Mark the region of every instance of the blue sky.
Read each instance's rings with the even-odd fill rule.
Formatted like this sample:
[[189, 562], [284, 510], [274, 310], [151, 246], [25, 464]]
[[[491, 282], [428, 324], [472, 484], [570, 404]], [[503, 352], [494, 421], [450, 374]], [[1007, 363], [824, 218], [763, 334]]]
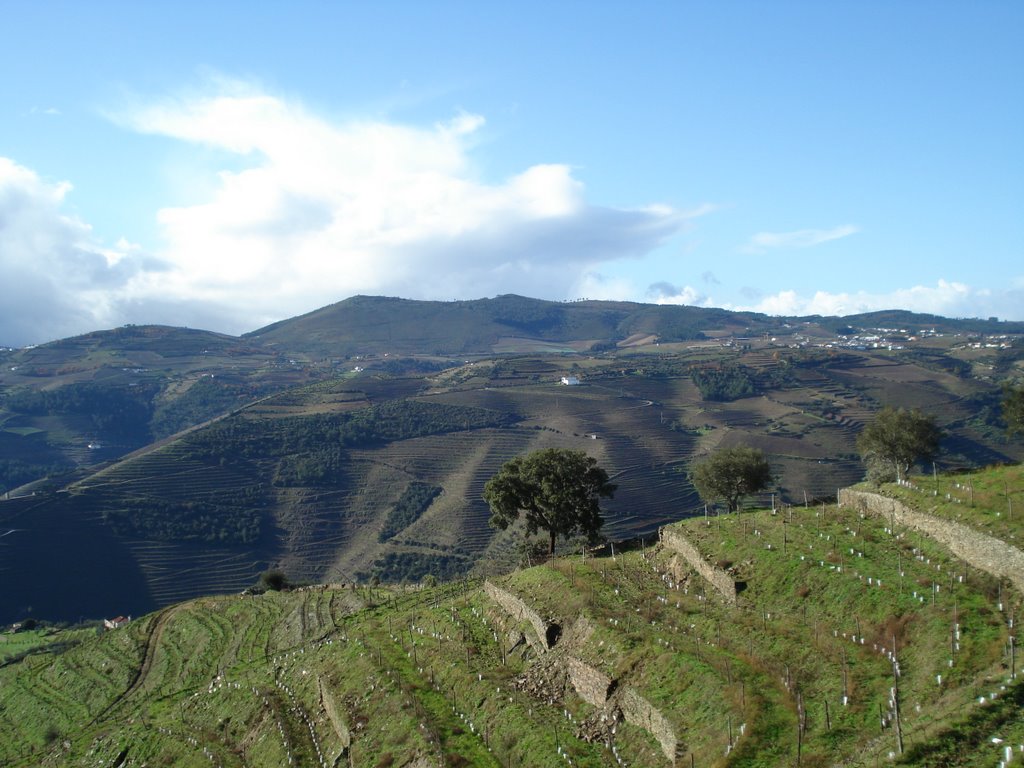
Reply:
[[27, 344], [128, 322], [156, 322], [238, 333], [360, 293], [435, 299], [475, 298], [513, 292], [550, 299], [606, 298], [752, 309], [778, 314], [840, 314], [894, 307], [945, 314], [1024, 320], [1024, 4], [1017, 2], [615, 2], [509, 3], [31, 2], [0, 0], [0, 271], [0, 344]]

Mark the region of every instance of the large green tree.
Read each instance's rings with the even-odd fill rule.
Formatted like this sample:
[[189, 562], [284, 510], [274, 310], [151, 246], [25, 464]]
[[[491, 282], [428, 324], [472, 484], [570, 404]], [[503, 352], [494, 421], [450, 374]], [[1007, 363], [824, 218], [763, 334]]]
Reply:
[[524, 515], [528, 533], [535, 534], [539, 529], [548, 532], [550, 544], [549, 551], [553, 555], [557, 536], [569, 537], [574, 534], [597, 535], [603, 523], [599, 506], [600, 498], [611, 498], [616, 488], [609, 480], [607, 472], [598, 465], [596, 460], [582, 451], [549, 447], [509, 461], [485, 485], [483, 495], [492, 512], [490, 524], [503, 530]]
[[857, 440], [857, 447], [868, 470], [869, 478], [876, 481], [903, 480], [913, 465], [919, 461], [926, 462], [933, 460], [938, 453], [942, 435], [941, 429], [936, 425], [934, 417], [924, 414], [917, 409], [909, 410], [888, 406], [877, 412], [871, 423], [862, 430]]
[[762, 450], [744, 446], [738, 446], [719, 450], [706, 459], [695, 464], [690, 471], [690, 479], [700, 495], [707, 503], [714, 503], [721, 499], [725, 501], [729, 511], [737, 510], [743, 497], [763, 490], [771, 484], [773, 479], [770, 465]]

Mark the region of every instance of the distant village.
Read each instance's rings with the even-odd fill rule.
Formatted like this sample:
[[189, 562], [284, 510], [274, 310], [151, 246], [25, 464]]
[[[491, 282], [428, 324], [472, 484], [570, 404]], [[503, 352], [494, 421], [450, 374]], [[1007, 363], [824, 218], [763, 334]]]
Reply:
[[[926, 340], [950, 339], [949, 349], [986, 349], [997, 350], [1013, 348], [1015, 340], [1022, 338], [1019, 334], [981, 334], [964, 332], [950, 333], [941, 332], [934, 329], [920, 329], [915, 332], [905, 328], [893, 328], [878, 327], [862, 329], [848, 334], [839, 334], [831, 340], [799, 333], [780, 337], [766, 337], [760, 341], [772, 346], [784, 346], [790, 348], [810, 348], [896, 351], [906, 349]], [[733, 337], [721, 343], [727, 348], [754, 341], [751, 337]], [[786, 323], [787, 328], [793, 327]]]

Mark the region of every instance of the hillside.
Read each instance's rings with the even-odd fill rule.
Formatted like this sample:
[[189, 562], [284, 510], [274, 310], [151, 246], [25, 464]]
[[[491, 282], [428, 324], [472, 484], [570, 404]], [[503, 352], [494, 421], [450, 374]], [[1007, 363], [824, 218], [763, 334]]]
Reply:
[[[1020, 446], [1000, 440], [997, 427], [978, 418], [977, 402], [997, 396], [991, 384], [934, 369], [889, 353], [697, 345], [630, 351], [607, 357], [513, 357], [470, 363], [431, 375], [393, 376], [364, 370], [269, 394], [224, 416], [30, 496], [0, 502], [0, 527], [12, 532], [0, 540], [8, 589], [0, 597], [0, 620], [12, 621], [32, 615], [55, 619], [146, 611], [203, 593], [240, 591], [269, 566], [281, 567], [295, 580], [416, 582], [427, 572], [439, 577], [499, 572], [517, 562], [517, 539], [491, 530], [481, 488], [506, 459], [547, 446], [582, 448], [598, 458], [620, 488], [606, 508], [606, 535], [616, 540], [652, 535], [657, 527], [703, 510], [685, 472], [694, 459], [718, 447], [748, 443], [769, 453], [778, 482], [771, 492], [786, 502], [828, 498], [863, 475], [853, 442], [860, 428], [883, 403], [919, 407], [935, 414], [950, 436], [941, 466], [968, 466], [1020, 458]], [[582, 380], [579, 386], [563, 386], [559, 379], [570, 372]]]
[[[687, 519], [629, 551], [580, 552], [503, 577], [401, 591], [330, 583], [289, 592], [211, 597], [177, 604], [94, 638], [75, 632], [35, 638], [38, 653], [0, 668], [0, 762], [11, 765], [173, 765], [557, 766], [993, 765], [1024, 752], [1024, 665], [1008, 629], [1024, 605], [1013, 579], [996, 577], [956, 557], [930, 537], [882, 515], [822, 504]], [[1000, 519], [1006, 537], [1024, 535], [1024, 517], [1004, 518], [1006, 500], [1023, 498], [1019, 466], [972, 474], [973, 502], [961, 501], [961, 524], [977, 526]], [[909, 501], [927, 514], [935, 497], [918, 490]], [[961, 479], [940, 477], [951, 488]]]
[[241, 338], [188, 329], [140, 325], [101, 331], [28, 349], [0, 351], [0, 570], [10, 586], [0, 596], [0, 621], [144, 612], [200, 594], [237, 591], [271, 565], [302, 581], [417, 581], [427, 572], [440, 577], [501, 572], [518, 561], [516, 537], [494, 534], [480, 492], [503, 461], [538, 447], [585, 448], [613, 475], [620, 491], [607, 508], [606, 532], [613, 540], [650, 535], [659, 527], [702, 510], [685, 472], [695, 459], [723, 445], [750, 444], [769, 453], [778, 482], [770, 492], [788, 502], [826, 498], [863, 476], [853, 441], [874, 412], [885, 404], [919, 407], [935, 415], [948, 434], [939, 468], [970, 467], [1024, 458], [1024, 444], [1007, 441], [999, 417], [1000, 383], [1024, 377], [1022, 349], [1015, 325], [880, 312], [832, 329], [835, 318], [788, 320], [697, 308], [602, 302], [553, 303], [506, 295], [495, 299], [442, 303], [359, 296]]
[[[1022, 380], [1022, 324], [977, 320], [957, 320], [895, 311], [840, 318], [779, 318], [707, 308], [596, 301], [560, 303], [509, 295], [472, 301], [432, 302], [357, 296], [299, 317], [285, 320], [238, 338], [207, 331], [159, 326], [125, 326], [17, 350], [0, 348], [0, 494], [28, 492], [38, 480], [71, 472], [83, 472], [284, 389], [366, 370], [393, 375], [425, 375], [483, 358], [531, 354], [615, 357], [703, 347], [711, 357], [733, 349], [855, 349], [893, 352], [923, 368], [988, 383], [990, 394], [999, 381]], [[973, 404], [982, 412], [993, 410], [992, 396]]]
[[444, 302], [419, 301], [385, 297], [356, 296], [295, 318], [284, 320], [245, 335], [246, 341], [316, 358], [382, 354], [451, 356], [484, 355], [507, 352], [574, 352], [613, 349], [647, 337], [665, 343], [729, 336], [753, 337], [806, 335], [831, 340], [839, 330], [887, 328], [905, 335], [918, 333], [920, 329], [942, 334], [1024, 335], [1024, 322], [952, 319], [903, 311], [876, 312], [840, 318], [830, 317], [790, 318], [683, 305], [654, 305], [625, 302], [587, 300], [570, 302], [554, 302], [507, 294], [492, 299]]
[[356, 296], [296, 318], [285, 320], [247, 334], [245, 339], [276, 348], [294, 350], [315, 357], [376, 354], [407, 355], [490, 355], [517, 346], [520, 352], [581, 352], [596, 346], [607, 348], [633, 337], [654, 335], [667, 342], [705, 338], [705, 331], [749, 332], [752, 326], [762, 329], [780, 324], [764, 315], [684, 306], [662, 306], [606, 301], [554, 302], [506, 294], [492, 299], [445, 302], [418, 301], [383, 297]]

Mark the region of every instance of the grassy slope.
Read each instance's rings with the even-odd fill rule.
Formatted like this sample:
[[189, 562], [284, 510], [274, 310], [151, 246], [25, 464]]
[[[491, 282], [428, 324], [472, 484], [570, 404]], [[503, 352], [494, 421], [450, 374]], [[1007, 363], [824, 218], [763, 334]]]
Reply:
[[[519, 627], [472, 581], [412, 592], [317, 587], [290, 593], [206, 598], [174, 606], [54, 655], [36, 655], [0, 669], [0, 763], [15, 765], [109, 764], [120, 757], [123, 765], [281, 765], [291, 756], [296, 765], [345, 763], [373, 766], [426, 764], [552, 766], [565, 764], [614, 765], [614, 753], [633, 766], [666, 766], [659, 744], [640, 727], [620, 723], [608, 743], [583, 741], [576, 734], [600, 724], [600, 714], [550, 670], [551, 660], [571, 654], [638, 693], [662, 712], [680, 739], [679, 764], [765, 766], [795, 763], [799, 749], [802, 765], [993, 765], [1006, 745], [1024, 745], [1024, 688], [1008, 681], [1008, 618], [1021, 612], [1023, 598], [913, 533], [887, 530], [885, 522], [826, 505], [772, 512], [763, 510], [678, 524], [711, 563], [733, 570], [748, 585], [731, 608], [660, 545], [610, 557], [566, 558], [499, 579], [502, 586], [563, 627], [563, 640], [543, 658], [514, 643]], [[899, 702], [906, 753], [899, 758], [891, 702], [893, 642], [899, 666]], [[1004, 478], [996, 470], [975, 476], [975, 515], [994, 515], [979, 490]]]

